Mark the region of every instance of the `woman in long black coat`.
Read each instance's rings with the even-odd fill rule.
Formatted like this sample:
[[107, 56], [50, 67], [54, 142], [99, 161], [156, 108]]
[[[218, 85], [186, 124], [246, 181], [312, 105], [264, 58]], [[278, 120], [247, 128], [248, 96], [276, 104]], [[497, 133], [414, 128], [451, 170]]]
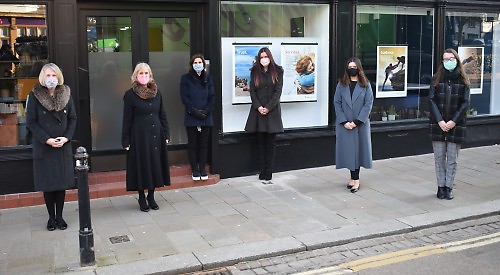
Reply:
[[27, 126], [33, 135], [33, 159], [35, 191], [42, 191], [49, 216], [46, 229], [53, 231], [56, 227], [62, 230], [67, 229], [67, 224], [62, 216], [66, 190], [74, 186], [73, 158], [71, 140], [75, 129], [77, 117], [71, 97], [70, 88], [64, 84], [64, 79], [61, 71], [57, 65], [50, 63], [42, 67], [39, 77], [39, 83], [35, 84], [32, 91], [28, 96], [27, 111]]
[[245, 128], [246, 131], [251, 133], [256, 132], [258, 140], [260, 157], [260, 169], [259, 180], [271, 180], [276, 148], [276, 134], [283, 131], [283, 126], [281, 114], [280, 99], [282, 93], [283, 79], [283, 71], [282, 67], [276, 64], [270, 51], [268, 48], [261, 48], [256, 57], [256, 61], [251, 69], [250, 86], [251, 106]]
[[[126, 185], [127, 191], [138, 191], [139, 197], [138, 201], [141, 211], [147, 212], [150, 208], [157, 211], [159, 207], [154, 198], [154, 192], [156, 187], [161, 187], [170, 184], [169, 167], [168, 163], [167, 146], [169, 139], [169, 130], [166, 113], [163, 104], [162, 97], [153, 78], [153, 74], [149, 65], [145, 63], [137, 64], [131, 77], [132, 83], [132, 88], [127, 91], [124, 96], [124, 105], [122, 135], [122, 147], [128, 150], [127, 159], [127, 164]], [[147, 201], [145, 195], [145, 190], [148, 190]]]

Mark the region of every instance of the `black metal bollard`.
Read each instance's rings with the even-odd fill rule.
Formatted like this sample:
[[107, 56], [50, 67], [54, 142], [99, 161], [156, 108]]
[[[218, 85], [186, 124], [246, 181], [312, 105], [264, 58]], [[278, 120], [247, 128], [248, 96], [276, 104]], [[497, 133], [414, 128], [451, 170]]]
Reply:
[[79, 220], [80, 226], [79, 233], [80, 255], [80, 265], [85, 266], [94, 265], [95, 263], [94, 242], [93, 231], [91, 223], [90, 202], [88, 183], [88, 172], [89, 168], [88, 161], [88, 155], [86, 149], [83, 147], [78, 147], [75, 156], [76, 162], [75, 169], [77, 173], [78, 191]]

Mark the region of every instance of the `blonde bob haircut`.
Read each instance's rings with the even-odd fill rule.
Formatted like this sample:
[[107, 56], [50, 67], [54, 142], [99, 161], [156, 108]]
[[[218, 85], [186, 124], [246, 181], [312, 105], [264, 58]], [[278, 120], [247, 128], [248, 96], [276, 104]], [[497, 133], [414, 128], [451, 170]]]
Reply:
[[58, 81], [58, 85], [63, 85], [64, 83], [64, 78], [61, 70], [56, 64], [52, 63], [46, 63], [42, 68], [39, 75], [39, 81], [40, 85], [45, 86], [45, 81], [44, 83], [45, 77], [45, 71], [48, 69], [50, 69], [54, 71], [57, 77]]
[[149, 65], [147, 63], [143, 62], [136, 64], [134, 71], [131, 76], [131, 81], [132, 85], [136, 80], [137, 82], [137, 76], [141, 70], [146, 70], [149, 72], [150, 78], [150, 82], [154, 82], [153, 74], [151, 69]]

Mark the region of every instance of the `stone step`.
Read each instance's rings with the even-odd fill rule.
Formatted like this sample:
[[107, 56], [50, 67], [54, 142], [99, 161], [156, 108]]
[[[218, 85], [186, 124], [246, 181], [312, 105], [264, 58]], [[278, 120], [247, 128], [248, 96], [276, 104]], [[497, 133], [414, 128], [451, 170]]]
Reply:
[[[122, 171], [89, 173], [88, 182], [89, 180], [89, 194], [91, 199], [117, 196], [128, 195], [134, 195], [138, 192], [126, 192], [125, 171]], [[219, 174], [209, 174], [209, 179], [205, 181], [193, 181], [191, 177], [191, 171], [189, 166], [170, 166], [171, 185], [166, 187], [157, 188], [158, 191], [184, 188], [208, 185], [212, 185], [221, 180]], [[23, 207], [27, 206], [42, 205], [44, 204], [43, 192], [32, 192], [28, 193], [12, 194], [4, 195], [0, 195], [0, 209]], [[65, 201], [78, 201], [78, 189], [67, 190]]]

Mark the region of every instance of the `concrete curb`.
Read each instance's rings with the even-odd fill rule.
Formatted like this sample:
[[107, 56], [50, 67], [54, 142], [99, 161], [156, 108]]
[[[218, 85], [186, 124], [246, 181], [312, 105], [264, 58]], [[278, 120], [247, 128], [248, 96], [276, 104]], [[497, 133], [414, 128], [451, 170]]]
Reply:
[[340, 228], [318, 232], [301, 234], [293, 236], [252, 243], [241, 244], [195, 252], [168, 256], [155, 259], [101, 267], [94, 267], [92, 272], [88, 267], [73, 271], [74, 274], [95, 274], [99, 275], [118, 274], [122, 275], [133, 274], [177, 274], [194, 272], [228, 266], [244, 261], [250, 261], [269, 257], [286, 255], [288, 254], [340, 245], [357, 241], [411, 232], [427, 228], [496, 215], [500, 215], [500, 199], [479, 204], [461, 207], [453, 209], [421, 214], [395, 219], [357, 225], [351, 225]]

